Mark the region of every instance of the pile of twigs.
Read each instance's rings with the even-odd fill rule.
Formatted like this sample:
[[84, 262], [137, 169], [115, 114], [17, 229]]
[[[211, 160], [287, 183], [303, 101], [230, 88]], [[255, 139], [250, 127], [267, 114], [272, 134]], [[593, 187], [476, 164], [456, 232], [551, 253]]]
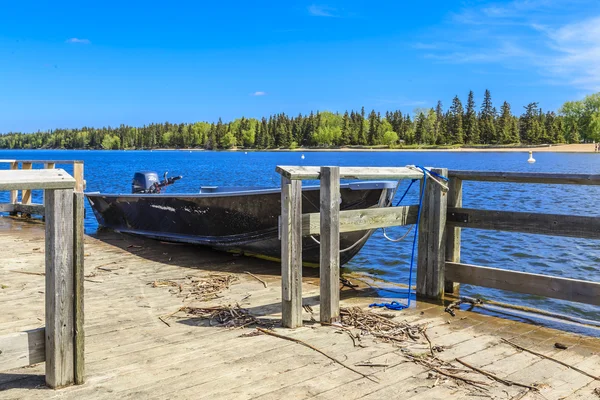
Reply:
[[196, 300], [205, 301], [217, 298], [219, 293], [224, 290], [229, 288], [232, 283], [238, 280], [238, 276], [232, 275], [216, 274], [201, 278], [192, 276], [188, 276], [180, 280], [173, 279], [171, 280], [159, 280], [149, 283], [153, 287], [170, 287], [170, 292], [184, 298], [184, 301], [189, 299]]
[[388, 316], [364, 310], [358, 307], [340, 308], [341, 320], [342, 324], [346, 327], [352, 327], [360, 330], [363, 335], [369, 334], [384, 341], [400, 344], [409, 340], [416, 342], [426, 338], [425, 330], [425, 326], [421, 325], [411, 325], [407, 323], [394, 321], [391, 319], [395, 316]]
[[218, 306], [201, 308], [203, 307], [183, 307], [178, 311], [184, 312], [189, 316], [208, 320], [210, 326], [218, 325], [222, 327], [231, 328], [243, 328], [251, 326], [271, 327], [280, 321], [266, 320], [262, 320], [250, 314], [250, 313], [247, 309], [241, 308], [239, 304], [234, 305], [236, 306]]

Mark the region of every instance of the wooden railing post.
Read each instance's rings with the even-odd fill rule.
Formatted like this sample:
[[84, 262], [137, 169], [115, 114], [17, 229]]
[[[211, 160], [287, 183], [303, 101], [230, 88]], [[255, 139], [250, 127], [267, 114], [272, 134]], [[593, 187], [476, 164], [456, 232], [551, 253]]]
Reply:
[[73, 177], [74, 177], [76, 181], [75, 192], [83, 192], [85, 188], [84, 173], [84, 166], [83, 162], [75, 162], [73, 165]]
[[73, 192], [73, 276], [74, 298], [74, 376], [75, 384], [83, 384], [85, 379], [84, 334], [84, 194], [80, 192]]
[[282, 176], [281, 208], [281, 255], [282, 277], [282, 326], [290, 328], [302, 327], [302, 180], [290, 180]]
[[[31, 197], [32, 193], [31, 190], [22, 190], [21, 204], [26, 205], [32, 204], [31, 203]], [[23, 162], [22, 165], [22, 169], [25, 170], [31, 170], [32, 168], [32, 163], [30, 162]]]
[[321, 323], [330, 323], [338, 321], [340, 316], [339, 296], [339, 270], [340, 266], [339, 243], [340, 227], [339, 223], [340, 193], [340, 174], [339, 167], [321, 167], [320, 180], [320, 319]]
[[46, 384], [53, 388], [68, 386], [74, 382], [74, 316], [73, 241], [73, 189], [56, 189], [45, 191], [45, 213], [46, 221], [45, 228], [46, 240], [45, 251], [46, 265], [45, 280], [46, 357]]
[[[443, 298], [444, 293], [444, 270], [445, 266], [446, 234], [447, 194], [443, 191], [441, 186], [432, 179], [428, 179], [424, 189], [424, 195], [421, 213], [418, 236], [417, 283], [417, 295], [437, 299]], [[433, 168], [432, 171], [443, 176], [448, 176], [447, 168]]]
[[[460, 263], [461, 241], [461, 228], [457, 227], [446, 227], [446, 261], [457, 263]], [[449, 208], [456, 207], [462, 207], [462, 186], [463, 182], [460, 178], [451, 177], [449, 181], [449, 188], [447, 205]], [[450, 293], [459, 293], [460, 284], [456, 282], [445, 280], [445, 292]]]
[[[13, 205], [18, 203], [18, 190], [11, 190], [10, 193], [10, 204], [14, 204]], [[10, 164], [10, 169], [13, 170], [17, 170], [19, 166], [19, 162], [15, 161]], [[14, 211], [9, 214], [12, 216], [16, 216], [16, 211], [15, 213]]]

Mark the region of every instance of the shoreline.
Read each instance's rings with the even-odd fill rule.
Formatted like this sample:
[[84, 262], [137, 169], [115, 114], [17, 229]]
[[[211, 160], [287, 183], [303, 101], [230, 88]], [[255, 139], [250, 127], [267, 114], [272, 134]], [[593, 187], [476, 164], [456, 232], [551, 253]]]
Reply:
[[[136, 149], [108, 150], [111, 151], [164, 151], [197, 152], [207, 151], [226, 152], [448, 152], [452, 153], [459, 152], [483, 152], [498, 153], [511, 152], [526, 153], [530, 152], [575, 153], [600, 153], [595, 151], [595, 144], [591, 143], [584, 144], [570, 144], [510, 147], [463, 147], [445, 148], [441, 147], [421, 148], [390, 148], [378, 147], [374, 148], [360, 147], [300, 148], [290, 149], [277, 148], [275, 149], [248, 149], [240, 148], [226, 149], [208, 150], [201, 148], [170, 148]], [[0, 149], [0, 151], [60, 150], [97, 150], [104, 151], [104, 149]]]

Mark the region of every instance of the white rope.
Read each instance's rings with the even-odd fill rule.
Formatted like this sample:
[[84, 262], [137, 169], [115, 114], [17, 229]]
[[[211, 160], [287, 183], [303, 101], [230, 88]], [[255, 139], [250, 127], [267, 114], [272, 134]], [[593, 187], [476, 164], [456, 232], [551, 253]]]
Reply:
[[401, 237], [397, 239], [393, 239], [388, 236], [386, 232], [386, 228], [382, 228], [384, 238], [391, 242], [395, 242], [393, 243], [399, 242], [405, 239], [412, 230], [414, 226], [412, 224], [405, 234]]
[[423, 173], [427, 174], [427, 176], [439, 185], [442, 189], [442, 191], [447, 192], [449, 191], [449, 187], [443, 182], [439, 180], [425, 168], [422, 169], [417, 167], [414, 165], [407, 165], [406, 167], [413, 170]]

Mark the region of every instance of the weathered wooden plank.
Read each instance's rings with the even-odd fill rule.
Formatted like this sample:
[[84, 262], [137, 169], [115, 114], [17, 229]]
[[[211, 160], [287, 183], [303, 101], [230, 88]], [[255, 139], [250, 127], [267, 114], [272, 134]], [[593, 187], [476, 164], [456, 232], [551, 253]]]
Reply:
[[471, 171], [455, 170], [450, 170], [448, 176], [464, 180], [475, 181], [500, 182], [529, 183], [548, 184], [566, 184], [589, 185], [600, 185], [600, 174], [568, 174], [516, 172]]
[[550, 214], [471, 209], [465, 208], [448, 208], [447, 222], [448, 226], [504, 231], [583, 238], [600, 239], [600, 217], [596, 217]]
[[75, 187], [75, 179], [61, 169], [45, 170], [40, 169], [36, 170], [0, 170], [0, 190], [15, 190], [38, 189], [71, 189]]
[[11, 369], [23, 367], [45, 361], [45, 328], [39, 328], [37, 329], [0, 336], [0, 371], [5, 371]]
[[[365, 167], [340, 167], [340, 179], [422, 179], [423, 173], [406, 167], [376, 167], [371, 168]], [[320, 178], [320, 167], [314, 166], [276, 166], [276, 172], [291, 180], [315, 180]]]
[[[461, 228], [457, 227], [446, 226], [446, 261], [458, 263], [460, 262], [461, 242]], [[462, 180], [458, 178], [450, 178], [449, 182], [448, 203], [448, 207], [453, 208], [457, 208], [462, 207]], [[459, 289], [459, 283], [445, 279], [445, 293], [458, 293]]]
[[85, 343], [84, 320], [84, 194], [81, 192], [73, 192], [73, 277], [74, 299], [74, 379], [76, 384], [83, 384], [85, 380]]
[[68, 386], [74, 382], [74, 343], [73, 336], [74, 330], [73, 319], [74, 298], [73, 283], [73, 189], [68, 189], [46, 191], [45, 205], [46, 211], [46, 243], [45, 247], [46, 261], [45, 309], [46, 321], [46, 384], [53, 388]]
[[83, 163], [83, 160], [46, 160], [42, 159], [38, 160], [24, 160], [18, 159], [20, 160], [6, 159], [0, 159], [0, 163], [20, 163], [43, 164], [47, 164], [51, 163], [56, 164], [70, 165], [76, 163]]
[[339, 270], [340, 266], [339, 243], [340, 228], [339, 223], [340, 189], [340, 167], [321, 167], [320, 194], [320, 315], [320, 323], [330, 323], [338, 321], [340, 316], [339, 303]]
[[458, 263], [446, 262], [445, 273], [449, 280], [480, 286], [530, 294], [600, 306], [600, 282], [594, 282], [536, 274]]
[[[444, 296], [444, 273], [446, 238], [446, 221], [447, 195], [442, 190], [441, 186], [432, 179], [428, 179], [424, 189], [424, 195], [418, 232], [417, 286], [417, 294], [426, 297], [438, 299]], [[447, 176], [447, 168], [435, 168], [431, 170], [443, 176]]]
[[[27, 205], [31, 204], [31, 196], [32, 194], [30, 189], [22, 191], [21, 204], [26, 205]], [[31, 170], [32, 168], [32, 163], [28, 162], [22, 162], [22, 170]]]
[[[16, 190], [11, 190], [10, 193], [10, 203], [14, 204], [18, 202], [18, 191]], [[18, 170], [19, 163], [13, 160], [12, 162], [11, 160], [10, 170]], [[12, 216], [13, 215], [17, 215], [12, 211], [10, 211]]]
[[83, 192], [85, 188], [84, 173], [84, 163], [82, 162], [75, 162], [73, 165], [73, 176], [76, 182], [75, 191], [78, 192]]
[[[381, 228], [383, 227], [400, 226], [415, 224], [418, 212], [418, 205], [412, 205], [410, 206], [405, 206], [356, 210], [347, 210], [339, 212], [339, 217], [340, 233]], [[320, 234], [320, 213], [311, 213], [302, 215], [302, 232], [303, 236], [314, 235]]]
[[0, 212], [6, 212], [13, 213], [14, 211], [14, 204], [7, 203], [4, 203], [0, 204]]
[[282, 325], [291, 328], [302, 326], [302, 185], [301, 181], [291, 181], [282, 176], [282, 241], [281, 239], [282, 250]]

